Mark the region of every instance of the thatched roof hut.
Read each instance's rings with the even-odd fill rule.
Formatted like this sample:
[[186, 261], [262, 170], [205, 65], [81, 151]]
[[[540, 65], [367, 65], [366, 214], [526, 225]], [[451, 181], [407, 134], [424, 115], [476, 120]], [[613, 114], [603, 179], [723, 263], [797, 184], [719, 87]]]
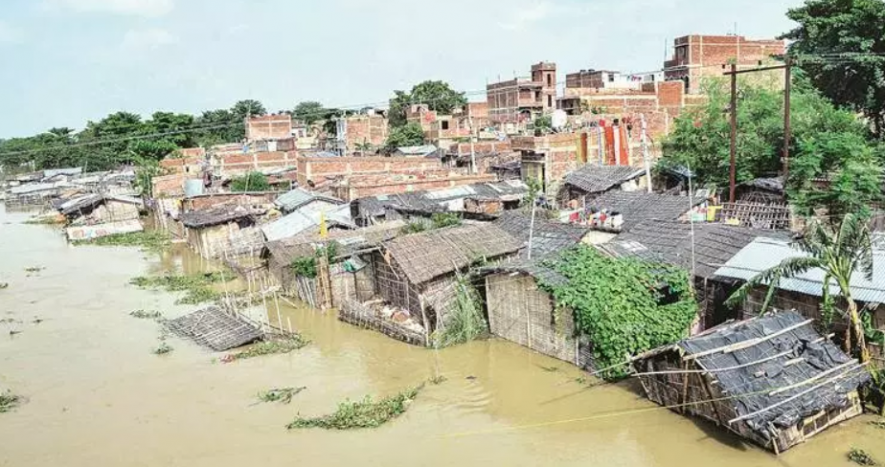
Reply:
[[867, 371], [826, 338], [819, 335], [811, 326], [812, 322], [794, 311], [777, 314], [720, 326], [671, 346], [660, 348], [637, 357], [633, 364], [649, 399], [672, 410], [704, 418], [760, 445], [779, 453], [805, 441], [823, 430], [862, 413], [857, 388], [870, 379]]

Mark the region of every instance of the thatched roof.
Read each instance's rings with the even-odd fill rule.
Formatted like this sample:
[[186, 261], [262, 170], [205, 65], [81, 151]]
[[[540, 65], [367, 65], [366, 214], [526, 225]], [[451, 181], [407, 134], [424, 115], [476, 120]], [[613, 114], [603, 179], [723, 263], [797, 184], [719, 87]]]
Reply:
[[342, 256], [354, 253], [358, 251], [378, 247], [382, 242], [390, 240], [400, 235], [405, 222], [400, 220], [385, 223], [371, 227], [353, 230], [335, 230], [328, 232], [326, 238], [320, 238], [319, 233], [304, 234], [266, 243], [267, 253], [279, 264], [290, 264], [294, 259], [313, 255], [317, 244], [333, 241], [340, 246], [338, 255]]
[[706, 202], [706, 199], [698, 197], [690, 198], [686, 196], [679, 196], [642, 192], [629, 192], [615, 190], [603, 194], [587, 205], [599, 210], [605, 210], [622, 215], [625, 229], [639, 221], [648, 220], [677, 220], [694, 207]]
[[627, 166], [604, 166], [588, 164], [569, 174], [565, 178], [564, 183], [589, 194], [601, 193], [613, 188], [626, 182], [639, 178], [645, 174], [645, 170]]
[[[750, 428], [766, 438], [770, 437], [769, 423], [781, 428], [791, 427], [806, 417], [828, 410], [847, 407], [850, 403], [847, 395], [869, 380], [869, 374], [855, 361], [844, 353], [833, 343], [816, 332], [810, 322], [796, 312], [786, 312], [718, 327], [680, 342], [677, 346], [687, 360], [693, 359], [715, 379], [722, 392], [732, 398], [736, 416], [734, 420], [745, 419]], [[653, 356], [669, 350], [665, 348], [649, 354]]]
[[616, 257], [632, 257], [675, 265], [689, 271], [692, 271], [692, 229], [694, 233], [694, 269], [696, 277], [712, 278], [719, 267], [727, 262], [757, 237], [770, 235], [772, 231], [766, 231], [731, 225], [698, 223], [694, 225], [672, 221], [652, 221], [636, 223], [626, 232], [620, 234], [610, 242], [597, 246], [601, 251]]
[[391, 259], [395, 260], [412, 284], [422, 284], [433, 279], [468, 266], [484, 259], [493, 259], [517, 252], [521, 247], [521, 243], [496, 226], [489, 224], [473, 224], [441, 229], [401, 237], [385, 243], [384, 246]]
[[227, 312], [216, 306], [212, 306], [205, 309], [197, 311], [174, 320], [166, 321], [165, 325], [173, 332], [179, 336], [192, 339], [197, 343], [217, 351], [224, 351], [251, 343], [262, 338], [263, 334], [257, 327]]
[[591, 229], [587, 226], [571, 224], [548, 220], [541, 214], [536, 215], [534, 226], [532, 226], [530, 212], [516, 211], [506, 211], [493, 223], [523, 244], [524, 248], [528, 246], [529, 239], [531, 231], [532, 257], [537, 258], [572, 247], [581, 242], [583, 238]]
[[201, 210], [193, 210], [181, 214], [180, 219], [184, 226], [190, 228], [203, 228], [237, 221], [243, 219], [252, 219], [253, 213], [245, 207], [237, 205], [221, 205], [210, 208]]

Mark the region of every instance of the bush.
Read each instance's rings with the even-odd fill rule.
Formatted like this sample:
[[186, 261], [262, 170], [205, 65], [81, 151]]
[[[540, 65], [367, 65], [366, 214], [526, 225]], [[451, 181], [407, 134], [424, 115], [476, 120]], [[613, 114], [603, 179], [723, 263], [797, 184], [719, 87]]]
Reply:
[[423, 387], [422, 385], [375, 402], [368, 396], [361, 401], [355, 402], [348, 401], [340, 403], [335, 413], [315, 418], [304, 418], [299, 416], [287, 426], [288, 429], [311, 428], [318, 428], [340, 430], [346, 430], [364, 428], [376, 428], [404, 413]]
[[230, 190], [233, 192], [251, 192], [272, 191], [267, 177], [263, 174], [259, 172], [250, 172], [244, 176], [232, 179], [230, 186]]

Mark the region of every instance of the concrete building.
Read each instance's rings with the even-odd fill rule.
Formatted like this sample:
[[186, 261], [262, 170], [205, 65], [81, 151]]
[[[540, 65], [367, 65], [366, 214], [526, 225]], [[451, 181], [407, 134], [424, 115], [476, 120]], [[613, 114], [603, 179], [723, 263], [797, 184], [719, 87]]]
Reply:
[[587, 162], [587, 149], [588, 139], [585, 133], [562, 133], [536, 137], [516, 137], [511, 140], [512, 148], [521, 154], [521, 160], [522, 180], [528, 184], [530, 179], [539, 183], [543, 191], [549, 194], [556, 194], [565, 176]]
[[674, 54], [672, 58], [664, 62], [664, 79], [668, 81], [683, 80], [686, 93], [695, 94], [700, 92], [704, 78], [722, 76], [724, 64], [736, 63], [739, 69], [758, 67], [761, 63], [771, 61], [772, 56], [783, 55], [785, 51], [785, 40], [752, 40], [736, 35], [717, 36], [701, 35], [690, 35], [674, 39]]
[[624, 74], [618, 71], [588, 69], [573, 73], [567, 74], [566, 79], [565, 91], [568, 96], [569, 90], [580, 89], [592, 89], [596, 90], [605, 89], [622, 90], [629, 89], [640, 90], [643, 84], [657, 82], [663, 80], [663, 72], [655, 72], [635, 74]]
[[556, 74], [556, 63], [542, 62], [531, 66], [531, 77], [516, 78], [487, 85], [488, 112], [491, 123], [498, 125], [506, 125], [511, 128], [529, 120], [534, 116], [552, 111], [556, 108], [557, 87]]

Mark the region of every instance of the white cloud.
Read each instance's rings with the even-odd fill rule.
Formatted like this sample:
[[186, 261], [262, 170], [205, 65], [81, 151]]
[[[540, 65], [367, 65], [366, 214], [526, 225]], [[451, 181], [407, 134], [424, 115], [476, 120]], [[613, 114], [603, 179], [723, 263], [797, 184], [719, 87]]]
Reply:
[[21, 31], [6, 23], [0, 20], [0, 44], [12, 44], [19, 43], [23, 40], [23, 35]]
[[177, 44], [179, 39], [171, 33], [163, 29], [155, 28], [150, 29], [136, 30], [127, 31], [122, 42], [121, 47], [125, 50], [133, 51], [134, 50], [153, 50], [165, 46]]
[[67, 9], [80, 12], [96, 12], [138, 16], [155, 17], [164, 15], [172, 11], [174, 7], [174, 0], [46, 0], [48, 6], [52, 8], [58, 8]]
[[547, 18], [552, 12], [553, 8], [549, 2], [542, 2], [530, 6], [516, 9], [507, 21], [500, 24], [503, 29], [517, 31], [524, 29]]

